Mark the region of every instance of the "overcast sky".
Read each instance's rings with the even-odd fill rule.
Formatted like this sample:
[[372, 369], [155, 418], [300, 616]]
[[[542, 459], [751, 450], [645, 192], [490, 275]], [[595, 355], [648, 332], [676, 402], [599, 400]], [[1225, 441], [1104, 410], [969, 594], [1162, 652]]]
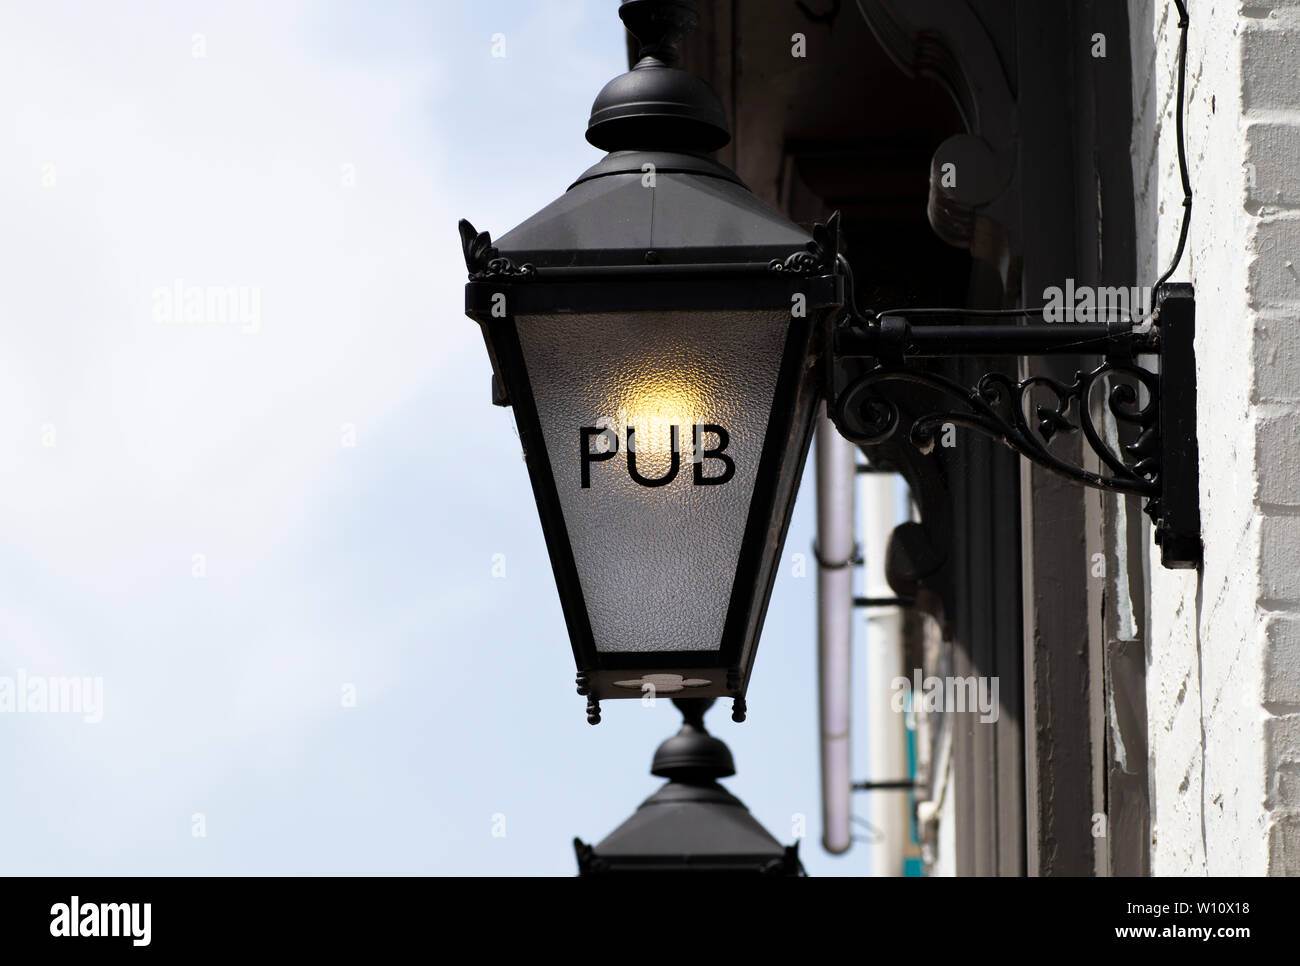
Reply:
[[[78, 675], [103, 678], [102, 721], [71, 714], [0, 714], [0, 871], [13, 874], [574, 874], [572, 836], [599, 841], [660, 784], [647, 773], [653, 750], [680, 722], [670, 703], [607, 702], [602, 725], [589, 727], [510, 412], [490, 406], [488, 361], [476, 326], [464, 316], [458, 217], [498, 236], [561, 193], [600, 154], [582, 140], [590, 101], [627, 64], [614, 0], [599, 2], [29, 2], [4, 0], [0, 31], [0, 676]], [[789, 560], [812, 543], [812, 487], [806, 478], [751, 684], [748, 722], [736, 726], [720, 703], [708, 723], [732, 747], [740, 774], [726, 783], [781, 842], [792, 842], [797, 815], [808, 817], [802, 857], [813, 875], [867, 873], [866, 848], [836, 860], [820, 851], [814, 577], [795, 578]], [[505, 578], [492, 577], [493, 554], [505, 554]], [[505, 57], [492, 56], [494, 34], [504, 34]]]

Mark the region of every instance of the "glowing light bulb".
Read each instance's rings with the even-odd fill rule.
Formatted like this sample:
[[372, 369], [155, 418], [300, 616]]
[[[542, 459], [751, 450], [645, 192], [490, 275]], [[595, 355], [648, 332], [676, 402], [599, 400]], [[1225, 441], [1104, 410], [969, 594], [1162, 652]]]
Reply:
[[[659, 379], [647, 385], [636, 387], [619, 413], [620, 429], [623, 440], [633, 452], [654, 456], [667, 456], [675, 450], [680, 453], [690, 452], [693, 426], [698, 418], [698, 400], [687, 385], [677, 381]], [[631, 442], [628, 435], [629, 428], [633, 430]]]

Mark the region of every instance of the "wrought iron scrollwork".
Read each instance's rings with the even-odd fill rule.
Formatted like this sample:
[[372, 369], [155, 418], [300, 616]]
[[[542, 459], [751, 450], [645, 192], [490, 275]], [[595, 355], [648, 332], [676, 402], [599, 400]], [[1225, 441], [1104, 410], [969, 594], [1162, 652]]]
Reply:
[[[836, 406], [840, 431], [861, 445], [876, 445], [893, 435], [901, 421], [897, 403], [876, 389], [889, 382], [917, 385], [959, 402], [965, 408], [928, 413], [913, 420], [908, 439], [926, 454], [934, 449], [937, 433], [946, 423], [968, 428], [1001, 441], [1017, 453], [1066, 478], [1097, 489], [1155, 497], [1160, 496], [1159, 381], [1158, 374], [1129, 362], [1109, 361], [1088, 372], [1078, 371], [1070, 384], [1039, 375], [1016, 381], [1000, 372], [987, 373], [971, 388], [942, 375], [917, 369], [879, 366], [858, 377], [842, 391]], [[1093, 391], [1104, 382], [1111, 382], [1106, 404], [1117, 421], [1139, 428], [1135, 442], [1117, 448], [1107, 441], [1093, 418]], [[1049, 445], [1058, 434], [1081, 431], [1105, 470], [1099, 474], [1067, 461], [1051, 451]], [[1146, 390], [1147, 401], [1141, 401], [1139, 389]], [[1042, 401], [1044, 392], [1051, 401]]]
[[839, 251], [839, 212], [835, 211], [825, 223], [816, 223], [812, 230], [812, 239], [802, 248], [792, 253], [784, 259], [773, 259], [769, 264], [770, 271], [804, 275], [830, 274], [835, 268]]
[[477, 281], [499, 277], [521, 276], [525, 277], [534, 274], [536, 268], [528, 262], [517, 266], [510, 258], [501, 255], [492, 242], [489, 232], [478, 232], [468, 220], [463, 219], [458, 223], [466, 263], [470, 280]]

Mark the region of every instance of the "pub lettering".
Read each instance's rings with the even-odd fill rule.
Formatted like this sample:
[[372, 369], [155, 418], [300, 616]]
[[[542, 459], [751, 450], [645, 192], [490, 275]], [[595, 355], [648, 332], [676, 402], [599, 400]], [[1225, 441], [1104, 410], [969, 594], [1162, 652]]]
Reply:
[[[692, 453], [699, 455], [692, 461], [692, 482], [694, 486], [721, 485], [731, 480], [735, 472], [734, 460], [725, 452], [730, 441], [728, 430], [717, 424], [698, 424], [692, 427]], [[612, 460], [619, 452], [618, 435], [606, 427], [581, 427], [579, 446], [582, 488], [592, 488], [592, 465]], [[668, 470], [659, 477], [648, 477], [638, 470], [635, 426], [628, 425], [625, 459], [627, 475], [638, 485], [651, 488], [667, 485], [676, 478], [681, 468], [681, 430], [676, 424], [670, 427], [670, 458]], [[597, 439], [605, 439], [606, 449], [598, 452], [594, 447]], [[708, 446], [708, 436], [716, 438], [716, 445]]]

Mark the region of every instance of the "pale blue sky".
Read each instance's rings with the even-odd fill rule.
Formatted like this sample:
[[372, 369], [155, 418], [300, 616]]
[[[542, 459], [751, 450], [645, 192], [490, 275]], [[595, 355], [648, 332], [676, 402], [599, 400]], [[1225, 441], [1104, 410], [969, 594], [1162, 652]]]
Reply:
[[[33, 2], [7, 0], [0, 12], [0, 265], [0, 674], [102, 675], [103, 722], [56, 714], [0, 714], [0, 872], [24, 874], [573, 874], [572, 836], [600, 840], [659, 784], [647, 771], [655, 745], [678, 726], [671, 703], [608, 702], [600, 727], [587, 726], [555, 589], [509, 412], [489, 405], [489, 369], [477, 327], [463, 316], [464, 269], [455, 222], [462, 216], [498, 236], [562, 192], [600, 154], [582, 139], [591, 98], [626, 62], [615, 2]], [[741, 726], [719, 704], [708, 722], [732, 747], [740, 773], [727, 784], [783, 843], [798, 812], [809, 819], [804, 859], [812, 874], [865, 874], [866, 849], [835, 860], [820, 851], [814, 577], [793, 578], [788, 558], [812, 542], [811, 485], [803, 487]], [[165, 324], [155, 317], [157, 293], [178, 286], [256, 291], [257, 324]], [[506, 554], [507, 578], [491, 577], [494, 553]], [[490, 56], [495, 33], [504, 33], [507, 57]], [[356, 686], [357, 707], [342, 707], [343, 686]], [[207, 837], [191, 835], [193, 814], [203, 813]], [[506, 836], [492, 837], [495, 814], [505, 815]]]

